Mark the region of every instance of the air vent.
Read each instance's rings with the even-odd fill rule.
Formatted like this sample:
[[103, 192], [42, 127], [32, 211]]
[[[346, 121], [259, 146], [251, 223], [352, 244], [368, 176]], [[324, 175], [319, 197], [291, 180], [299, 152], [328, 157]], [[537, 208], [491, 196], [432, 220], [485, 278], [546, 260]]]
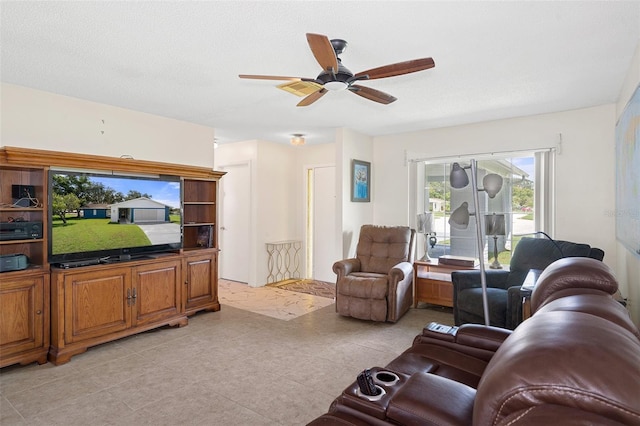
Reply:
[[309, 95], [320, 90], [323, 86], [314, 82], [306, 81], [294, 81], [292, 82], [288, 82], [277, 86], [277, 88], [281, 89], [301, 97]]

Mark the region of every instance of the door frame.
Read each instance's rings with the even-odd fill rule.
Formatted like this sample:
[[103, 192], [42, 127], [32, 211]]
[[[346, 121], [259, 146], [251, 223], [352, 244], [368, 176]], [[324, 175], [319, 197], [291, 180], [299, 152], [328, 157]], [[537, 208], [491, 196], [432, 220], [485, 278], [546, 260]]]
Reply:
[[[246, 265], [253, 265], [253, 258], [252, 239], [253, 229], [252, 224], [254, 223], [253, 212], [253, 182], [252, 175], [253, 173], [251, 160], [245, 160], [226, 163], [217, 165], [217, 169], [224, 172], [226, 168], [242, 166], [246, 166], [248, 170], [249, 187], [247, 192], [248, 196], [248, 222], [246, 225], [249, 230], [249, 236], [245, 253], [246, 259]], [[219, 231], [219, 247], [221, 250], [220, 256], [224, 256], [223, 245], [225, 242], [225, 234], [222, 229], [225, 225], [224, 220], [224, 194], [221, 187], [221, 193], [218, 199], [220, 200], [218, 214], [217, 216], [220, 222]], [[249, 268], [247, 284], [251, 285], [255, 272]], [[222, 262], [219, 262], [219, 277], [222, 277]], [[220, 182], [220, 186], [224, 186], [224, 175]]]
[[[303, 227], [305, 260], [304, 263], [305, 278], [313, 278], [314, 253], [313, 252], [313, 237], [309, 238], [309, 234], [313, 235], [314, 229], [314, 222], [309, 220], [310, 216], [310, 207], [311, 202], [310, 197], [310, 189], [309, 172], [319, 168], [326, 168], [333, 167], [336, 174], [335, 177], [337, 182], [337, 167], [335, 163], [322, 163], [320, 164], [312, 164], [304, 165], [303, 167], [304, 197], [303, 195], [304, 208]], [[336, 250], [338, 242], [336, 234], [336, 229], [330, 230], [334, 235], [334, 247], [332, 247], [332, 251], [337, 255]], [[336, 200], [336, 207], [337, 205], [337, 198]], [[313, 205], [311, 207], [313, 210]]]

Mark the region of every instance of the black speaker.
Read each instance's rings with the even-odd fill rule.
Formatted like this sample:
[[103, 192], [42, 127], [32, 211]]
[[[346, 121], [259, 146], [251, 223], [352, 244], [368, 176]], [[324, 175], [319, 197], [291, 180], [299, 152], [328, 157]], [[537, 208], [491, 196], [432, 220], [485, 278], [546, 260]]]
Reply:
[[36, 194], [35, 193], [35, 186], [31, 185], [12, 185], [12, 197], [14, 201], [18, 200], [22, 198], [35, 198]]

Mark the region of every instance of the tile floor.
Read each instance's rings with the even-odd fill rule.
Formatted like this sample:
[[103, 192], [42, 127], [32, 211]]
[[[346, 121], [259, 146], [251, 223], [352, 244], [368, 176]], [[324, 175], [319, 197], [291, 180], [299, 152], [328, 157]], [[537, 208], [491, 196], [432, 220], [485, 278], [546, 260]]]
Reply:
[[190, 318], [188, 326], [181, 328], [163, 328], [90, 348], [86, 353], [74, 356], [69, 363], [59, 366], [50, 364], [6, 367], [0, 370], [0, 425], [154, 425], [303, 425], [327, 411], [332, 400], [355, 379], [358, 372], [365, 368], [384, 365], [410, 345], [414, 336], [430, 321], [452, 324], [451, 311], [430, 308], [412, 309], [397, 324], [375, 323], [337, 316], [331, 300], [277, 289], [270, 290], [289, 293], [277, 297], [241, 284], [220, 282], [220, 297], [222, 308], [219, 312], [201, 313]]

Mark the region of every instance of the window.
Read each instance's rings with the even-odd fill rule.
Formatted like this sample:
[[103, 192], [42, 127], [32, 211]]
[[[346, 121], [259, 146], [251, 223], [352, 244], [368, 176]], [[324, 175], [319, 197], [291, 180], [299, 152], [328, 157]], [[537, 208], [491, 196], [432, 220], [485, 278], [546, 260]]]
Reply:
[[[484, 191], [478, 191], [481, 217], [483, 227], [485, 222], [484, 215], [495, 213], [505, 215], [505, 235], [486, 236], [483, 228], [484, 251], [481, 255], [485, 262], [492, 262], [494, 257], [494, 243], [497, 248], [499, 262], [504, 265], [509, 265], [512, 250], [523, 235], [532, 234], [538, 231], [552, 232], [552, 212], [551, 208], [552, 190], [553, 150], [506, 154], [476, 155], [472, 158], [477, 158], [477, 184], [482, 189], [482, 178], [491, 172], [500, 175], [503, 179], [502, 190], [493, 198], [489, 198]], [[418, 258], [422, 255], [426, 246], [430, 257], [435, 258], [446, 254], [478, 258], [476, 241], [475, 214], [473, 210], [473, 190], [471, 184], [461, 189], [450, 188], [449, 176], [453, 162], [458, 162], [462, 167], [469, 166], [471, 157], [459, 157], [455, 158], [411, 160], [415, 165], [414, 175], [416, 184], [414, 204], [416, 215], [423, 212], [433, 212], [433, 230], [436, 238], [430, 238], [429, 244], [422, 240], [423, 244], [418, 244]], [[457, 229], [449, 226], [449, 219], [452, 212], [465, 202], [468, 204], [471, 215], [467, 229]]]

